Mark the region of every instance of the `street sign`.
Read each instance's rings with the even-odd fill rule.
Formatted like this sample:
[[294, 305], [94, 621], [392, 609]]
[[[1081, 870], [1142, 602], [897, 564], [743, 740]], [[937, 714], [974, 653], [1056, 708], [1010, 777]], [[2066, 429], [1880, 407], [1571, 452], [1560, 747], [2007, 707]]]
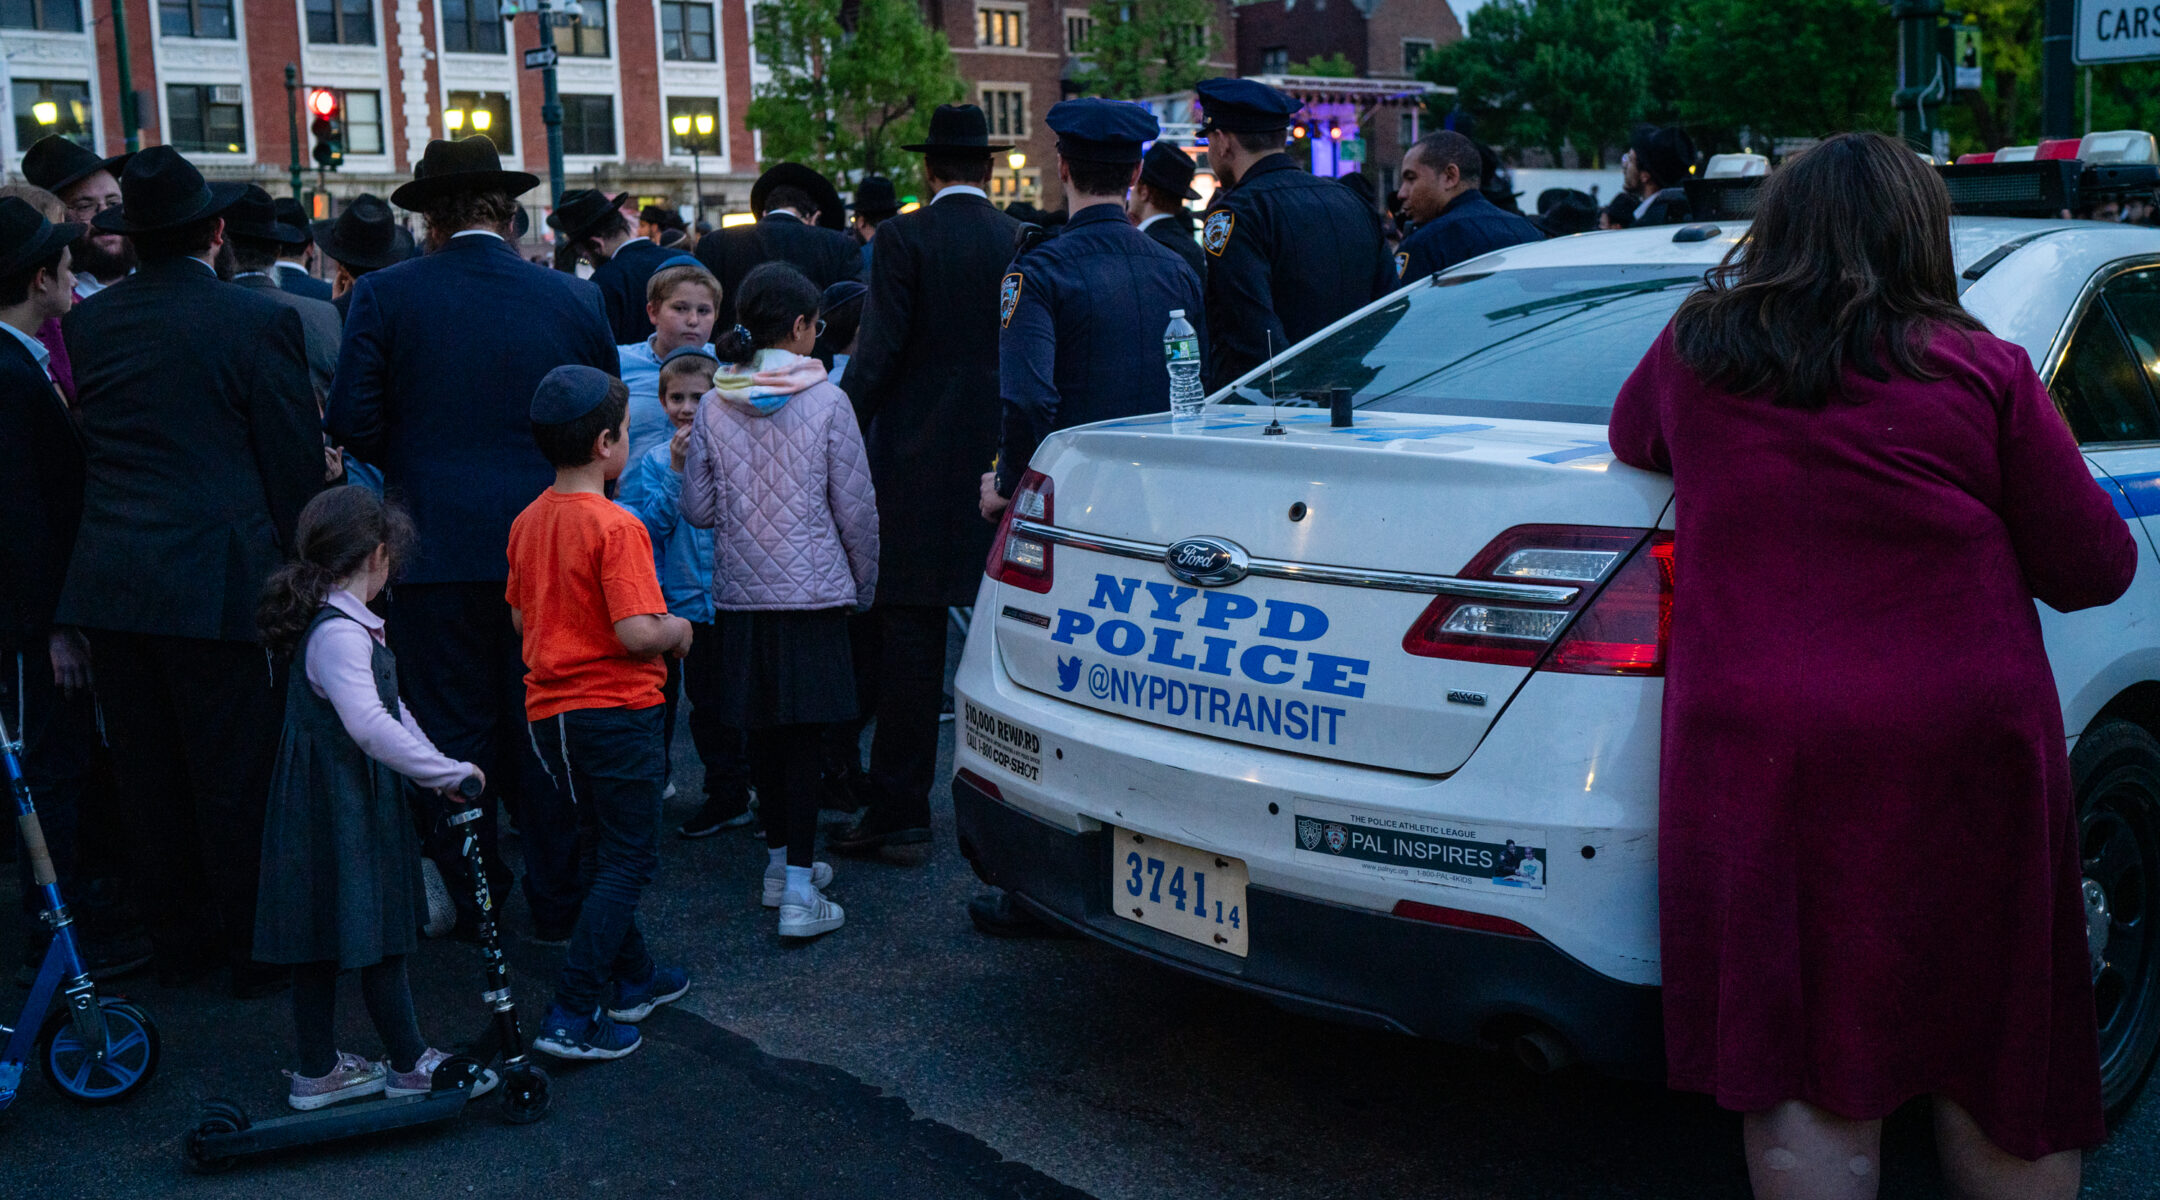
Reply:
[[2075, 0], [2075, 35], [2073, 41], [2073, 61], [2079, 65], [2160, 59], [2160, 13], [2148, 5], [2126, 5], [2117, 0]]
[[537, 48], [525, 50], [523, 54], [524, 68], [529, 69], [542, 69], [555, 67], [558, 63], [559, 54], [556, 48], [551, 45]]
[[1362, 163], [1365, 158], [1366, 145], [1362, 138], [1344, 138], [1337, 143], [1339, 160], [1345, 163]]

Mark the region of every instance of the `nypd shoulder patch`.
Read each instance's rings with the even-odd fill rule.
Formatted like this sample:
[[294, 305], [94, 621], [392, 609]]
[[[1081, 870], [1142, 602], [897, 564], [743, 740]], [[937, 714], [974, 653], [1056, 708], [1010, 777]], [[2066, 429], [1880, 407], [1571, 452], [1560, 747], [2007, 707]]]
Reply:
[[1016, 271], [1004, 276], [1001, 285], [1000, 311], [1001, 315], [1001, 328], [1008, 326], [1017, 308], [1024, 282], [1023, 273]]
[[1398, 252], [1394, 257], [1399, 280], [1407, 266], [1408, 256], [1407, 252]]
[[1209, 254], [1219, 257], [1224, 253], [1234, 228], [1235, 214], [1227, 209], [1219, 209], [1208, 216], [1204, 227], [1202, 245]]

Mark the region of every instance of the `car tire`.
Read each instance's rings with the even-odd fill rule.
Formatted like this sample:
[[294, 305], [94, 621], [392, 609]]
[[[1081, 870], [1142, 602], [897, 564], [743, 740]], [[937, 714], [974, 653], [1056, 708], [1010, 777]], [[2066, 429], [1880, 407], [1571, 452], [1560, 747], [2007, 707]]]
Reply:
[[2117, 720], [2095, 726], [2080, 738], [2071, 756], [2091, 944], [2095, 949], [2094, 982], [2104, 1102], [2112, 1127], [2135, 1102], [2160, 1054], [2160, 740], [2135, 723]]

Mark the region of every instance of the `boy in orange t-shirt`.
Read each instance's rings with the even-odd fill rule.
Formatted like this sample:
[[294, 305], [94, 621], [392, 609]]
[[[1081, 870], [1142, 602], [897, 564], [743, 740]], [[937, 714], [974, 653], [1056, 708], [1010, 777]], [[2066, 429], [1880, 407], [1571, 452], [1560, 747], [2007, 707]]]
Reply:
[[516, 518], [509, 535], [506, 595], [527, 663], [526, 704], [534, 746], [579, 821], [581, 874], [590, 880], [558, 980], [556, 995], [533, 1046], [561, 1058], [616, 1059], [635, 1051], [641, 1039], [633, 1024], [688, 991], [687, 971], [654, 962], [636, 921], [637, 902], [655, 872], [665, 763], [663, 746], [664, 654], [682, 658], [693, 638], [689, 622], [669, 614], [656, 576], [650, 539], [640, 521], [605, 498], [605, 484], [621, 474], [627, 458], [627, 389], [617, 378], [589, 366], [563, 366], [549, 372], [536, 391], [530, 411], [535, 441], [556, 470], [556, 482]]

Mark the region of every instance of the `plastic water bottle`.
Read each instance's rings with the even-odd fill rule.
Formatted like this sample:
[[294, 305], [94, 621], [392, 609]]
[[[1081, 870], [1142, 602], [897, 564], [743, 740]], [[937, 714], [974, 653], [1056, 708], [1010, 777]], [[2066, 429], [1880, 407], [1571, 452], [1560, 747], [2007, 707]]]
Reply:
[[1184, 310], [1172, 310], [1164, 336], [1164, 347], [1170, 382], [1170, 402], [1173, 415], [1183, 417], [1198, 415], [1204, 404], [1205, 392], [1200, 379], [1201, 361], [1196, 329], [1186, 320]]

